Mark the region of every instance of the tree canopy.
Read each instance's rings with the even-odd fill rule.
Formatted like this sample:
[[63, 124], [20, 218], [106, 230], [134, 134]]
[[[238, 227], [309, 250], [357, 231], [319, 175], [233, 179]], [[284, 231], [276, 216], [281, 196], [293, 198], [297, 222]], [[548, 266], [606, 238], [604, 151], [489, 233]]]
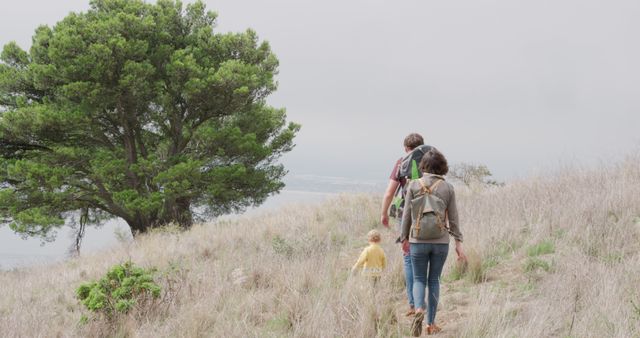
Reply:
[[73, 214], [91, 224], [107, 218], [120, 217], [128, 223], [134, 233], [170, 223], [190, 227], [196, 212], [214, 216], [236, 211], [261, 203], [270, 195], [281, 190], [286, 169], [276, 161], [282, 154], [291, 150], [299, 125], [287, 121], [285, 111], [268, 106], [265, 98], [276, 89], [277, 59], [266, 42], [260, 42], [255, 32], [221, 33], [215, 31], [216, 14], [207, 10], [201, 1], [184, 7], [179, 1], [163, 0], [151, 5], [139, 0], [92, 0], [88, 12], [70, 14], [52, 27], [41, 26], [36, 29], [29, 52], [14, 43], [5, 44], [0, 59], [0, 218], [9, 223], [13, 230], [28, 235], [47, 236]]

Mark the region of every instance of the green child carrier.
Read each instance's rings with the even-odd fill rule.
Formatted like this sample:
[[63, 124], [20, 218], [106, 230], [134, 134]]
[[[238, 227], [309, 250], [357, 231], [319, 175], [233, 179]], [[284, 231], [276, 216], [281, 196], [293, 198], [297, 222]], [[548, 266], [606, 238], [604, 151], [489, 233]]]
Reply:
[[444, 201], [433, 194], [434, 190], [444, 179], [436, 179], [428, 188], [422, 178], [417, 180], [421, 186], [420, 192], [411, 200], [412, 224], [410, 234], [412, 238], [420, 240], [432, 240], [442, 238], [448, 231], [446, 222], [447, 214], [446, 205]]
[[396, 180], [405, 184], [399, 184], [394, 194], [394, 197], [390, 206], [389, 213], [391, 217], [401, 218], [404, 205], [404, 197], [406, 193], [406, 186], [409, 181], [422, 177], [422, 172], [418, 169], [418, 165], [425, 154], [430, 150], [435, 148], [429, 145], [420, 145], [400, 159], [396, 172]]

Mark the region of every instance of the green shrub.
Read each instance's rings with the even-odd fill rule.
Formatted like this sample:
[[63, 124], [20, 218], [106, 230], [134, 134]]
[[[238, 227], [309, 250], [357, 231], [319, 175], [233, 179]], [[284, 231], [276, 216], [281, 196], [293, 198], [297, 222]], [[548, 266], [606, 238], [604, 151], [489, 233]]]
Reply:
[[557, 230], [553, 231], [552, 236], [555, 238], [560, 239], [564, 238], [567, 233], [567, 230], [565, 229], [555, 229]]
[[553, 242], [546, 240], [536, 245], [529, 247], [527, 251], [528, 255], [528, 256], [533, 257], [546, 254], [554, 253], [555, 251], [555, 246]]
[[282, 255], [286, 257], [291, 257], [293, 254], [294, 250], [293, 246], [289, 244], [286, 240], [278, 235], [277, 235], [272, 238], [272, 247], [275, 253], [278, 254]]
[[530, 279], [523, 283], [518, 286], [518, 290], [522, 293], [527, 293], [533, 291], [536, 287], [536, 285], [534, 281]]
[[546, 261], [536, 258], [530, 258], [532, 257], [528, 258], [524, 265], [524, 271], [527, 272], [532, 272], [537, 270], [540, 269], [544, 270], [546, 272], [550, 271], [551, 267]]
[[624, 253], [622, 252], [610, 252], [603, 255], [602, 260], [604, 263], [612, 265], [622, 263], [624, 259]]
[[442, 279], [447, 282], [451, 282], [455, 281], [460, 280], [463, 278], [466, 271], [466, 265], [462, 263], [458, 262], [455, 262], [449, 273]]
[[156, 298], [160, 297], [161, 287], [154, 282], [153, 277], [154, 269], [147, 270], [142, 268], [137, 267], [130, 261], [123, 264], [116, 265], [111, 268], [104, 277], [97, 281], [85, 283], [79, 286], [76, 291], [77, 298], [85, 305], [87, 309], [93, 312], [103, 314], [109, 318], [113, 317], [117, 313], [126, 313], [144, 299], [152, 298]]
[[348, 241], [348, 237], [345, 233], [339, 232], [331, 232], [330, 237], [332, 246], [337, 247], [341, 247], [345, 245]]
[[271, 332], [286, 332], [292, 328], [293, 324], [287, 311], [281, 311], [272, 318], [266, 322], [266, 328]]
[[631, 302], [634, 315], [636, 318], [636, 319], [640, 320], [640, 304], [636, 304], [633, 300], [629, 301]]
[[493, 245], [494, 250], [491, 250], [490, 256], [497, 258], [502, 259], [506, 258], [513, 254], [521, 245], [518, 241], [512, 240], [501, 240]]

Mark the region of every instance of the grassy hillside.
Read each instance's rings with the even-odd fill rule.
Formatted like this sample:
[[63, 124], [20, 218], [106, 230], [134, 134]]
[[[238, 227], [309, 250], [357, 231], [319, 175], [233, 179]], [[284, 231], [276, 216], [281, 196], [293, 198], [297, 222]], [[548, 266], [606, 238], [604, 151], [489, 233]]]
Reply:
[[[366, 243], [365, 233], [378, 224], [379, 195], [345, 195], [318, 206], [289, 207], [266, 215], [196, 226], [186, 233], [169, 230], [153, 233], [108, 251], [55, 265], [0, 273], [0, 335], [28, 337], [70, 336], [193, 337], [342, 337], [407, 336], [410, 321], [401, 315], [405, 307], [401, 257], [393, 231], [383, 230], [383, 242], [390, 264], [375, 295], [360, 278], [349, 277], [349, 269]], [[461, 223], [470, 262], [467, 272], [455, 268], [455, 254], [451, 251], [444, 273], [438, 322], [444, 328], [441, 337], [640, 337], [640, 158], [633, 157], [615, 166], [596, 170], [569, 170], [519, 181], [500, 187], [458, 190]], [[74, 289], [82, 282], [100, 278], [110, 266], [129, 260], [141, 266], [159, 268], [156, 279], [163, 287], [162, 299], [149, 311], [136, 311], [110, 322], [97, 319], [79, 325], [80, 316], [87, 313], [74, 297]]]

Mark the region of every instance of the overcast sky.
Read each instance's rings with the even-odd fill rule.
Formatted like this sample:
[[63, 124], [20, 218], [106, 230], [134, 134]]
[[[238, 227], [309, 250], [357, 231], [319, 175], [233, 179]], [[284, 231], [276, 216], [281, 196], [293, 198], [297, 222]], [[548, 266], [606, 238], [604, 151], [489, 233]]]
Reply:
[[[272, 105], [287, 108], [289, 119], [302, 124], [303, 128], [296, 140], [297, 148], [282, 159], [293, 175], [308, 174], [386, 180], [392, 164], [402, 153], [402, 139], [411, 131], [421, 132], [428, 143], [439, 147], [451, 162], [485, 163], [500, 178], [524, 177], [533, 171], [573, 162], [590, 164], [602, 159], [618, 158], [640, 148], [640, 3], [636, 0], [459, 0], [455, 1], [235, 0], [206, 1], [208, 8], [219, 12], [218, 31], [240, 31], [250, 27], [256, 30], [261, 38], [269, 41], [280, 62], [279, 89], [269, 100]], [[34, 29], [40, 24], [52, 25], [70, 12], [88, 9], [88, 1], [21, 0], [5, 4], [0, 15], [0, 45], [15, 39], [24, 49], [29, 47]]]

